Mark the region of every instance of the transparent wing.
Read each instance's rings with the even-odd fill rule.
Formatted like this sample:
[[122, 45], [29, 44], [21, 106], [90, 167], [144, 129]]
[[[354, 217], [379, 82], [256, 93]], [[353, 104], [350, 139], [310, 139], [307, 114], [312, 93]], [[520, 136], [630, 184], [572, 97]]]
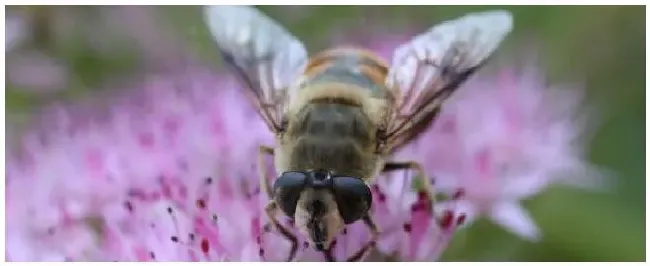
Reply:
[[232, 68], [251, 94], [251, 98], [261, 116], [272, 131], [278, 133], [281, 129], [282, 113], [288, 103], [288, 86], [302, 74], [308, 58], [306, 50], [301, 42], [279, 24], [256, 9], [248, 6], [206, 6], [204, 10], [204, 18], [222, 56], [225, 62]]
[[471, 13], [459, 18], [446, 21], [434, 26], [424, 33], [397, 48], [393, 55], [393, 59], [386, 82], [398, 99], [387, 122], [386, 131], [386, 142], [391, 150], [397, 149], [414, 138], [431, 125], [439, 112], [442, 104], [454, 91], [486, 61], [512, 29], [512, 15], [506, 11], [496, 10], [477, 13]]

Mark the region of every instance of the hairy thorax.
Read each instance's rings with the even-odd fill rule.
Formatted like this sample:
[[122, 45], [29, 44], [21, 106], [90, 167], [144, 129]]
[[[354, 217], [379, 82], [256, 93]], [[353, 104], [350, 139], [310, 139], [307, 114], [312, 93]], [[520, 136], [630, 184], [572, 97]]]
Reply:
[[375, 143], [374, 136], [376, 129], [360, 107], [351, 105], [323, 102], [325, 103], [311, 103], [305, 106], [296, 119], [288, 129], [283, 146], [287, 170], [326, 169], [331, 171], [337, 175], [344, 175], [365, 178], [371, 177], [375, 171], [376, 156], [374, 152]]

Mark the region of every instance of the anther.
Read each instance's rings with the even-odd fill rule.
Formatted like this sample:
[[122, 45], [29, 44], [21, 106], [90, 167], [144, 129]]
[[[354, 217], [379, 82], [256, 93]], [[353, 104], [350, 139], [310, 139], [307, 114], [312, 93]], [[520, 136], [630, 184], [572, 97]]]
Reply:
[[205, 180], [205, 183], [208, 185], [212, 184], [213, 180], [211, 177], [207, 177]]
[[200, 209], [204, 209], [206, 208], [206, 204], [204, 200], [202, 199], [198, 199], [196, 202], [197, 207]]
[[129, 201], [125, 201], [124, 204], [125, 208], [130, 212], [133, 212], [133, 206], [131, 202]]
[[446, 210], [445, 212], [444, 210], [443, 216], [440, 222], [440, 226], [444, 229], [449, 229], [451, 225], [453, 218], [454, 218], [453, 215], [452, 211], [448, 210]]
[[303, 243], [303, 248], [306, 249], [309, 247], [309, 243], [306, 241], [304, 242]]
[[200, 246], [201, 246], [201, 250], [205, 253], [208, 253], [209, 249], [209, 241], [206, 239], [202, 239]]
[[412, 227], [410, 223], [405, 223], [403, 226], [403, 230], [408, 233], [410, 233], [412, 231]]
[[265, 249], [260, 248], [259, 251], [259, 256], [264, 256], [265, 251], [263, 250]]
[[463, 197], [464, 197], [465, 193], [464, 189], [460, 188], [461, 189], [456, 190], [452, 196], [452, 198], [453, 200], [457, 200]]
[[172, 215], [173, 211], [171, 207], [167, 207], [167, 211], [170, 215], [171, 213]]
[[155, 254], [153, 252], [149, 252], [149, 256], [151, 259], [155, 259]]
[[379, 195], [378, 198], [379, 196], [379, 201], [381, 202], [385, 202], [386, 200], [386, 195], [380, 192], [379, 191]]
[[427, 195], [426, 191], [418, 191], [418, 201], [424, 201], [429, 200], [428, 193]]
[[464, 224], [464, 223], [466, 219], [466, 214], [462, 213], [464, 214], [460, 214], [457, 218], [456, 221], [456, 225], [459, 226], [463, 224]]
[[177, 236], [172, 236], [171, 239], [171, 241], [177, 243], [179, 240]]

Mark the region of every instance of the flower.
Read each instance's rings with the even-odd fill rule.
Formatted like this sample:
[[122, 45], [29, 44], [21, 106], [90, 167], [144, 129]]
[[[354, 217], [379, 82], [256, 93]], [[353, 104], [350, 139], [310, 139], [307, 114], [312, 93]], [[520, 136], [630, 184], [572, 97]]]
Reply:
[[484, 75], [473, 78], [445, 103], [443, 110], [434, 126], [417, 141], [402, 151], [399, 155], [419, 159], [434, 178], [437, 189], [444, 192], [463, 190], [465, 199], [456, 203], [461, 210], [468, 215], [468, 222], [480, 215], [486, 215], [493, 221], [521, 237], [533, 241], [541, 238], [541, 233], [519, 202], [541, 192], [550, 185], [556, 183], [567, 183], [590, 187], [603, 187], [603, 173], [589, 164], [582, 156], [583, 152], [582, 140], [586, 117], [579, 115], [581, 86], [548, 86], [544, 81], [537, 66], [529, 65], [516, 72], [513, 67], [500, 68], [497, 76]]
[[[235, 82], [202, 68], [189, 67], [180, 74], [151, 75], [135, 88], [118, 93], [118, 89], [79, 103], [57, 105], [45, 110], [29, 129], [7, 161], [7, 254], [11, 261], [255, 261], [281, 261], [286, 259], [291, 244], [269, 225], [263, 210], [268, 198], [260, 192], [256, 167], [257, 145], [272, 144], [272, 135], [242, 94]], [[418, 195], [404, 186], [405, 179], [400, 177], [377, 183], [373, 212], [379, 225], [386, 228], [379, 241], [380, 251], [404, 251], [403, 260], [432, 259], [439, 254], [455, 229], [451, 210], [441, 219], [429, 211], [418, 211]], [[369, 240], [369, 230], [359, 222], [350, 226], [339, 239], [332, 255], [339, 260], [344, 259]], [[322, 261], [325, 256], [310, 249], [302, 249], [299, 255], [299, 260]], [[402, 229], [411, 223], [412, 234]], [[422, 233], [437, 237], [425, 238]], [[292, 226], [286, 218], [285, 225]]]
[[[112, 90], [81, 103], [63, 104], [45, 110], [6, 161], [7, 257], [14, 261], [283, 261], [287, 256], [291, 245], [268, 222], [263, 210], [268, 198], [259, 187], [256, 160], [258, 145], [273, 145], [272, 135], [242, 94], [240, 84], [200, 66], [192, 65], [164, 75], [148, 75], [143, 82], [127, 90]], [[521, 74], [503, 70], [500, 78], [475, 77], [448, 101], [436, 124], [420, 138], [395, 156], [399, 159], [414, 159], [424, 164], [438, 191], [450, 197], [434, 206], [412, 187], [412, 175], [400, 173], [378, 176], [373, 186], [373, 206], [371, 212], [381, 232], [375, 254], [369, 259], [415, 261], [438, 259], [461, 224], [485, 214], [521, 236], [536, 239], [539, 235], [534, 223], [519, 205], [520, 200], [536, 194], [553, 182], [572, 180], [574, 184], [591, 184], [593, 179], [573, 179], [555, 174], [591, 169], [581, 158], [580, 145], [576, 142], [583, 124], [572, 116], [579, 98], [571, 92], [547, 88], [536, 75], [537, 69], [531, 68]], [[343, 261], [371, 239], [369, 231], [361, 221], [348, 226], [336, 240], [331, 256]], [[290, 220], [278, 217], [299, 239], [299, 261], [324, 261], [325, 255], [308, 247]], [[378, 51], [384, 58], [389, 50], [385, 45]]]
[[[497, 69], [498, 74], [495, 76], [481, 72], [460, 87], [445, 104], [436, 122], [418, 139], [397, 153], [394, 158], [414, 160], [423, 163], [437, 191], [449, 195], [460, 193], [464, 195], [463, 200], [440, 204], [442, 209], [447, 208], [446, 204], [452, 204], [456, 211], [467, 215], [468, 225], [480, 215], [487, 215], [492, 220], [519, 236], [532, 241], [539, 239], [541, 233], [519, 202], [540, 193], [552, 184], [560, 183], [586, 188], [605, 188], [611, 185], [607, 172], [591, 164], [584, 159], [586, 134], [593, 127], [590, 110], [581, 106], [584, 88], [578, 85], [558, 84], [551, 86], [547, 84], [536, 60], [528, 60], [521, 69], [513, 65], [499, 68], [495, 66], [485, 68]], [[340, 37], [334, 42], [338, 45], [353, 43], [372, 50], [389, 62], [395, 48], [416, 34], [381, 34], [381, 30], [370, 27], [359, 31], [355, 38]]]
[[[265, 126], [233, 87], [233, 83], [206, 71], [198, 70], [190, 76], [171, 77], [157, 76], [149, 78], [139, 89], [105, 100], [48, 109], [40, 122], [30, 130], [17, 151], [7, 160], [7, 255], [12, 260], [127, 260], [142, 259], [135, 253], [126, 251], [125, 244], [149, 241], [140, 248], [151, 247], [155, 233], [140, 229], [150, 226], [142, 223], [151, 220], [169, 224], [159, 209], [164, 205], [176, 209], [186, 199], [181, 197], [171, 198], [162, 182], [182, 182], [181, 193], [187, 194], [208, 176], [218, 175], [235, 183], [243, 177], [256, 176], [249, 158], [254, 158], [257, 145], [269, 137]], [[94, 245], [81, 244], [69, 249], [58, 243], [62, 237], [69, 239], [66, 244], [76, 243], [74, 239], [93, 239]], [[186, 217], [194, 218], [189, 210], [174, 212], [180, 224]], [[93, 227], [88, 225], [88, 220], [101, 221]], [[118, 253], [108, 252], [107, 246], [119, 249]], [[165, 258], [162, 251], [159, 259], [183, 259], [183, 257]], [[126, 210], [136, 207], [140, 211], [131, 213]]]

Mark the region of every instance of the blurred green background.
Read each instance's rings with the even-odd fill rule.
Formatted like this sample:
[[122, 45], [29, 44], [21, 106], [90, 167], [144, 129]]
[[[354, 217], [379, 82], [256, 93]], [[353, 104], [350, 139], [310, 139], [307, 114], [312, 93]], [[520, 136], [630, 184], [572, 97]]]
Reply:
[[[553, 82], [585, 81], [589, 104], [596, 106], [601, 124], [590, 142], [590, 160], [617, 173], [617, 187], [610, 193], [596, 193], [567, 188], [555, 187], [524, 203], [545, 235], [540, 243], [530, 243], [519, 239], [487, 221], [480, 221], [457, 236], [442, 259], [451, 261], [645, 261], [645, 177], [644, 173], [645, 83], [645, 6], [504, 6], [515, 16], [515, 31], [505, 44], [521, 55], [539, 50]], [[24, 120], [26, 112], [57, 99], [73, 99], [113, 80], [128, 77], [147, 67], [142, 53], [156, 48], [156, 44], [177, 41], [180, 45], [168, 49], [185, 50], [211, 63], [218, 63], [205, 27], [201, 24], [198, 7], [166, 7], [147, 8], [155, 19], [154, 27], [137, 29], [146, 34], [156, 30], [165, 31], [166, 37], [160, 40], [142, 44], [135, 50], [128, 33], [110, 34], [111, 26], [102, 26], [99, 14], [114, 7], [10, 7], [5, 9], [29, 18], [31, 23], [27, 30], [31, 37], [8, 54], [6, 64], [10, 68], [11, 58], [20, 56], [21, 52], [37, 50], [56, 58], [69, 70], [69, 80], [62, 89], [34, 91], [8, 81], [6, 87], [8, 123]], [[360, 29], [367, 25], [392, 33], [421, 31], [439, 21], [455, 17], [467, 12], [495, 8], [482, 6], [393, 6], [389, 7], [319, 6], [283, 7], [260, 7], [302, 38], [312, 51], [323, 48], [333, 34], [344, 34], [350, 27]], [[67, 15], [86, 23], [78, 23], [65, 34], [58, 34], [50, 22]], [[83, 27], [88, 31], [96, 31], [106, 39], [86, 41]], [[156, 67], [174, 61], [173, 57], [164, 62], [153, 61], [147, 65]], [[98, 42], [108, 42], [109, 52], [96, 47]], [[168, 55], [177, 52], [162, 50], [161, 54]]]

